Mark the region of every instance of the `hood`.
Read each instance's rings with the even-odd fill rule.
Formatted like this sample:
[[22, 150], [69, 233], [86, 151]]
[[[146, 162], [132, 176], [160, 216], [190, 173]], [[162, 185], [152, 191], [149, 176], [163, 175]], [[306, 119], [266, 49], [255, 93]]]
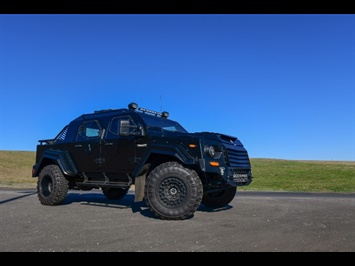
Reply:
[[237, 137], [224, 134], [220, 133], [208, 132], [197, 132], [195, 133], [191, 133], [191, 135], [199, 137], [202, 137], [207, 139], [221, 141], [222, 143], [231, 144], [239, 146], [243, 146], [242, 144]]
[[242, 143], [240, 141], [237, 137], [224, 134], [221, 133], [207, 132], [183, 133], [179, 132], [173, 132], [157, 130], [158, 131], [151, 131], [150, 134], [152, 136], [157, 136], [167, 138], [175, 139], [180, 137], [183, 138], [201, 138], [209, 140], [213, 140], [218, 141], [228, 146], [229, 145], [243, 147]]

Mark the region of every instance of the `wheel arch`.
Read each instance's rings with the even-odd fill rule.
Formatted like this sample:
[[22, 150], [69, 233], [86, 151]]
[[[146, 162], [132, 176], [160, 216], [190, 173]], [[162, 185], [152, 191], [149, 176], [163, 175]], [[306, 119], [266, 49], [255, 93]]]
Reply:
[[46, 166], [50, 164], [54, 164], [58, 165], [58, 166], [65, 176], [75, 176], [78, 172], [78, 171], [74, 163], [71, 158], [70, 154], [66, 151], [54, 150], [45, 150], [42, 155], [39, 161], [33, 167], [33, 171], [32, 176], [34, 177], [38, 176], [41, 170]]
[[132, 173], [132, 177], [137, 177], [141, 172], [146, 164], [150, 164], [150, 165], [155, 167], [163, 163], [170, 161], [175, 161], [183, 165], [189, 165], [194, 164], [193, 158], [189, 157], [184, 154], [178, 149], [174, 147], [168, 147], [164, 149], [160, 147], [156, 149], [150, 149], [142, 159], [135, 169], [134, 169]]

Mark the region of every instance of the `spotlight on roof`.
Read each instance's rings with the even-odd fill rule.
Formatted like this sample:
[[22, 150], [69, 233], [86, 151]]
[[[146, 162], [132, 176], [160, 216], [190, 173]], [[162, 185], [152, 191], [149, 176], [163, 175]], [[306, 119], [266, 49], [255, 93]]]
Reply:
[[134, 110], [138, 108], [138, 105], [135, 103], [133, 102], [128, 105], [129, 110]]

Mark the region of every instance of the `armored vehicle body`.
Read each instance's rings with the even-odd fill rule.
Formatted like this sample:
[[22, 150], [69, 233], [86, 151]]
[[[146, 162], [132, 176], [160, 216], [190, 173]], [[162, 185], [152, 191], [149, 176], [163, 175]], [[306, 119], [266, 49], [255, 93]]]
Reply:
[[130, 103], [127, 108], [102, 110], [79, 116], [63, 128], [54, 139], [39, 140], [36, 152], [36, 161], [32, 170], [32, 176], [37, 178], [37, 190], [39, 201], [44, 205], [58, 205], [63, 203], [69, 190], [83, 190], [100, 189], [109, 200], [118, 200], [124, 198], [129, 189], [134, 187], [134, 197], [136, 202], [145, 201], [150, 210], [160, 219], [173, 220], [180, 220], [191, 218], [202, 203], [207, 207], [216, 208], [228, 205], [236, 195], [237, 187], [249, 185], [252, 181], [252, 172], [248, 152], [238, 138], [224, 134], [208, 132], [189, 133], [177, 122], [168, 118], [169, 112], [158, 112], [139, 107], [134, 103]]

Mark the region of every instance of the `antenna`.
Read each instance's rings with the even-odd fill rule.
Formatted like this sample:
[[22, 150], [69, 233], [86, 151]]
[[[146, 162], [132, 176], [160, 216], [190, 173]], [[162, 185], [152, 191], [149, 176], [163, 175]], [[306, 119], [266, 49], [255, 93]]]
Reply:
[[162, 96], [160, 94], [160, 112], [162, 112]]

